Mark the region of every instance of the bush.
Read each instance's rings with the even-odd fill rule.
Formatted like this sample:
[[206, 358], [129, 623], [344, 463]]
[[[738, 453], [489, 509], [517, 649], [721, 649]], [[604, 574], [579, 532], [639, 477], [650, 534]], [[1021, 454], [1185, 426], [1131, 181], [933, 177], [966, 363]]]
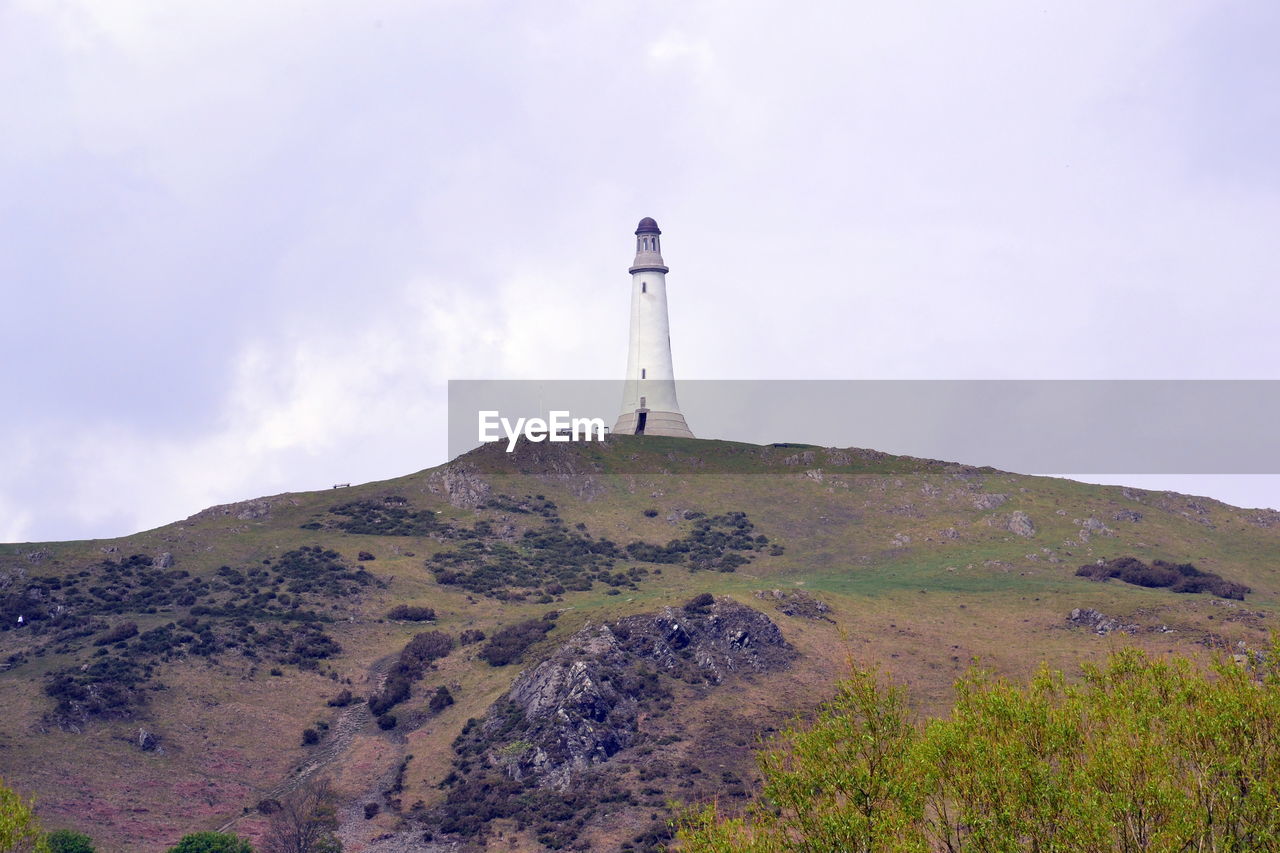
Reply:
[[438, 713], [454, 703], [454, 699], [446, 686], [442, 685], [437, 687], [430, 699], [428, 705], [429, 709], [433, 712]]
[[327, 704], [331, 707], [345, 707], [349, 705], [354, 701], [354, 697], [352, 693], [349, 689], [344, 689], [339, 694], [328, 700]]
[[174, 847], [169, 849], [168, 853], [253, 853], [252, 848], [248, 842], [233, 834], [208, 831], [185, 835]]
[[460, 633], [459, 642], [463, 645], [468, 645], [485, 640], [486, 636], [484, 631], [477, 629], [466, 629]]
[[49, 853], [96, 853], [91, 838], [83, 833], [62, 829], [50, 833], [46, 838]]
[[118, 625], [94, 641], [94, 646], [102, 646], [126, 640], [135, 636], [139, 633], [137, 625], [132, 622], [123, 622]]
[[446, 657], [454, 647], [454, 639], [449, 635], [440, 631], [431, 631], [416, 634], [400, 653], [398, 667], [404, 671], [420, 674], [428, 664], [439, 658]]
[[1280, 794], [1280, 744], [1272, 734], [1280, 713], [1280, 637], [1276, 637], [1262, 663], [1248, 668], [1223, 659], [1208, 673], [1186, 658], [1152, 658], [1132, 647], [1113, 653], [1105, 666], [1085, 665], [1082, 684], [1068, 684], [1064, 674], [1043, 669], [1026, 685], [974, 670], [957, 683], [957, 702], [950, 716], [914, 725], [903, 688], [884, 685], [875, 670], [854, 670], [813, 724], [786, 731], [758, 761], [765, 777], [760, 805], [741, 817], [725, 817], [712, 805], [682, 817], [680, 849], [692, 852], [794, 850], [1063, 850], [1080, 851], [1273, 849], [1280, 836], [1280, 813], [1273, 807]]
[[687, 612], [693, 614], [703, 614], [707, 612], [715, 602], [714, 596], [708, 592], [704, 592], [691, 599], [684, 604], [683, 609]]
[[372, 819], [374, 817], [380, 812], [380, 805], [376, 802], [370, 802], [365, 804], [364, 809], [364, 815], [366, 820]]
[[387, 713], [385, 713], [377, 717], [377, 724], [380, 729], [385, 730], [390, 730], [395, 728], [397, 724], [397, 719], [395, 715]]
[[357, 559], [359, 561], [372, 561], [376, 559], [375, 555], [368, 551], [362, 550], [358, 552]]
[[15, 792], [6, 787], [0, 779], [0, 851], [40, 849], [41, 833], [31, 802], [25, 801]]
[[1127, 583], [1150, 588], [1169, 588], [1178, 593], [1193, 593], [1208, 592], [1218, 597], [1241, 600], [1252, 591], [1248, 586], [1227, 580], [1215, 573], [1202, 571], [1190, 563], [1176, 564], [1161, 560], [1155, 560], [1149, 565], [1133, 557], [1118, 557], [1101, 563], [1083, 565], [1077, 570], [1076, 575], [1098, 581], [1105, 581], [1115, 577]]
[[479, 652], [478, 657], [495, 667], [521, 661], [525, 651], [539, 640], [555, 626], [544, 618], [528, 620], [499, 629]]
[[403, 605], [394, 606], [386, 615], [386, 619], [401, 621], [413, 621], [418, 622], [435, 620], [436, 614], [431, 607]]
[[305, 728], [302, 733], [302, 745], [307, 746], [317, 744], [321, 738], [319, 734], [314, 728]]

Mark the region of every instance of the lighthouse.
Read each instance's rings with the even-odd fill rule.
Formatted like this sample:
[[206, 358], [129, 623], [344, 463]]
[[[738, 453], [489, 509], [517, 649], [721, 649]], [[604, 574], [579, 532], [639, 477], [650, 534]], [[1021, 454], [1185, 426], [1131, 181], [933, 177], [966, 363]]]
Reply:
[[630, 270], [632, 281], [629, 345], [622, 411], [613, 430], [614, 434], [668, 436], [694, 438], [679, 408], [674, 382], [666, 296], [666, 274], [669, 270], [661, 255], [660, 230], [654, 219], [647, 217], [641, 220], [636, 231], [636, 254]]

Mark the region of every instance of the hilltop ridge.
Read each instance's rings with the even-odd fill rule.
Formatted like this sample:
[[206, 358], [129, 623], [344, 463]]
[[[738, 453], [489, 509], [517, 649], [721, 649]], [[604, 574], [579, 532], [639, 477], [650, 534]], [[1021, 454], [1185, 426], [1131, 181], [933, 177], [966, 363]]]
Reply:
[[[351, 488], [286, 493], [212, 507], [176, 522], [115, 540], [0, 545], [0, 776], [38, 798], [45, 825], [83, 827], [108, 847], [161, 851], [185, 831], [226, 826], [253, 838], [269, 819], [257, 806], [323, 776], [341, 793], [346, 850], [392, 850], [429, 831], [450, 842], [539, 851], [555, 840], [537, 820], [496, 813], [464, 834], [437, 819], [459, 786], [440, 785], [481, 755], [523, 767], [537, 738], [509, 728], [509, 740], [466, 754], [468, 719], [491, 720], [543, 662], [580, 661], [592, 673], [609, 657], [563, 658], [579, 637], [711, 597], [718, 608], [745, 607], [771, 621], [794, 656], [788, 666], [736, 679], [728, 692], [666, 676], [625, 712], [644, 722], [645, 743], [629, 745], [598, 791], [575, 805], [577, 846], [648, 849], [660, 843], [667, 800], [751, 790], [755, 739], [821, 701], [849, 655], [884, 665], [909, 684], [918, 711], [933, 714], [950, 702], [950, 683], [976, 659], [1004, 673], [1026, 674], [1042, 661], [1069, 670], [1125, 639], [1155, 651], [1208, 652], [1258, 648], [1275, 620], [1280, 514], [1167, 492], [1099, 486], [864, 450], [617, 435], [602, 444], [486, 445], [441, 466]], [[1139, 585], [1137, 569], [1196, 580], [1171, 587]]]

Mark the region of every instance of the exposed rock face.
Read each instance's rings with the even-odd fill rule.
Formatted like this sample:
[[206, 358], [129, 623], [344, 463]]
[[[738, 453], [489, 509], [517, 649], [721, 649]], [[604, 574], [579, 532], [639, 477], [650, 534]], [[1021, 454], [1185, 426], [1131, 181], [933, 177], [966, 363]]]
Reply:
[[155, 563], [156, 567], [163, 569], [171, 568], [174, 564], [175, 560], [171, 552], [165, 552], [160, 554]]
[[831, 609], [829, 605], [803, 590], [787, 590], [774, 589], [770, 590], [757, 590], [754, 594], [756, 598], [764, 600], [772, 599], [777, 602], [778, 611], [788, 616], [818, 620], [832, 621], [828, 615]]
[[1072, 610], [1067, 619], [1068, 624], [1088, 628], [1101, 637], [1115, 631], [1132, 634], [1139, 630], [1139, 625], [1128, 623], [1122, 623], [1117, 619], [1109, 617], [1099, 611], [1089, 608], [1077, 608]]
[[1009, 495], [1000, 493], [978, 494], [973, 499], [973, 506], [979, 510], [990, 510], [995, 509], [1001, 506], [1009, 500]]
[[1016, 535], [1024, 537], [1031, 537], [1035, 535], [1036, 529], [1030, 517], [1025, 513], [1021, 511], [1014, 511], [1010, 516], [1007, 523], [1008, 529]]
[[733, 673], [760, 672], [785, 668], [796, 655], [777, 627], [766, 615], [727, 598], [688, 609], [666, 608], [658, 613], [627, 617], [615, 623], [585, 626], [548, 659], [519, 675], [506, 697], [492, 707], [478, 727], [463, 738], [481, 739], [490, 766], [501, 766], [511, 779], [535, 778], [537, 786], [566, 789], [580, 772], [604, 761], [635, 742], [640, 715], [649, 701], [670, 696], [659, 674], [694, 683], [720, 684]]
[[482, 505], [490, 498], [491, 487], [474, 469], [463, 465], [449, 465], [431, 475], [427, 487], [429, 492], [436, 493], [443, 492], [450, 504], [458, 508], [473, 509]]
[[209, 518], [215, 518], [225, 516], [233, 516], [237, 519], [244, 521], [269, 519], [274, 506], [286, 503], [297, 505], [298, 500], [282, 496], [263, 498], [210, 507], [195, 514], [188, 519], [192, 521]]

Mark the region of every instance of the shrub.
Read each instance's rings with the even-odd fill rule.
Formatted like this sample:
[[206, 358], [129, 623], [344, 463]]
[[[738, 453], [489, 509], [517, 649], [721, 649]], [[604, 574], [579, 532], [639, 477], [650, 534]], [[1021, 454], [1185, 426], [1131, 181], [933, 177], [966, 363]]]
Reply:
[[377, 717], [377, 724], [380, 729], [385, 730], [390, 730], [395, 728], [397, 724], [397, 719], [395, 715], [387, 713], [385, 713]]
[[707, 612], [715, 602], [714, 596], [708, 592], [704, 592], [691, 599], [684, 604], [683, 609], [687, 612], [693, 614], [703, 614]]
[[96, 853], [91, 838], [83, 833], [62, 829], [49, 833], [45, 840], [48, 847], [49, 853]]
[[317, 744], [321, 738], [319, 734], [314, 728], [305, 728], [302, 733], [302, 745], [307, 746]]
[[463, 645], [468, 645], [485, 640], [486, 636], [484, 631], [477, 629], [466, 629], [460, 633], [459, 642]]
[[480, 651], [477, 656], [495, 667], [521, 661], [524, 652], [554, 627], [551, 622], [544, 618], [528, 620], [501, 628], [492, 637]]
[[252, 848], [248, 842], [233, 834], [208, 831], [185, 835], [174, 847], [169, 849], [168, 853], [253, 853]]
[[435, 620], [436, 614], [431, 607], [403, 605], [394, 606], [386, 615], [386, 619], [401, 621], [413, 621], [418, 622]]
[[366, 820], [372, 819], [374, 817], [380, 812], [380, 805], [376, 802], [370, 802], [365, 804], [364, 809], [364, 815]]
[[651, 508], [643, 510], [643, 515], [648, 518], [654, 518], [659, 514], [658, 510]]
[[1114, 578], [1136, 585], [1151, 588], [1169, 588], [1178, 593], [1191, 593], [1208, 592], [1218, 597], [1241, 600], [1252, 590], [1247, 586], [1227, 580], [1215, 573], [1202, 571], [1190, 563], [1176, 564], [1161, 560], [1155, 560], [1149, 565], [1133, 557], [1125, 556], [1099, 563], [1083, 565], [1077, 570], [1076, 575], [1098, 581], [1104, 581]]
[[118, 625], [94, 641], [94, 646], [102, 646], [126, 640], [135, 636], [139, 633], [137, 625], [132, 622], [123, 622]]
[[357, 559], [359, 561], [372, 561], [376, 559], [375, 555], [368, 551], [362, 550], [358, 552]]
[[454, 699], [445, 685], [439, 685], [431, 697], [428, 704], [429, 709], [433, 712], [438, 713], [454, 703]]
[[0, 779], [0, 851], [33, 849], [38, 851], [42, 845], [41, 833], [31, 802], [25, 801], [15, 792], [6, 787]]
[[354, 701], [354, 697], [352, 693], [349, 689], [344, 689], [339, 694], [328, 700], [327, 704], [332, 707], [345, 707], [349, 705]]
[[813, 723], [786, 731], [758, 760], [764, 776], [761, 804], [740, 817], [722, 816], [714, 805], [684, 814], [680, 849], [695, 853], [791, 850], [1083, 850], [1271, 850], [1280, 835], [1280, 776], [1275, 771], [1280, 745], [1271, 734], [1280, 715], [1280, 636], [1261, 663], [1251, 668], [1223, 659], [1208, 673], [1185, 658], [1152, 658], [1132, 647], [1115, 652], [1104, 666], [1085, 665], [1081, 684], [1068, 684], [1064, 674], [1043, 669], [1025, 685], [974, 670], [957, 683], [957, 703], [949, 717], [913, 724], [903, 689], [884, 685], [875, 670], [854, 670]]

